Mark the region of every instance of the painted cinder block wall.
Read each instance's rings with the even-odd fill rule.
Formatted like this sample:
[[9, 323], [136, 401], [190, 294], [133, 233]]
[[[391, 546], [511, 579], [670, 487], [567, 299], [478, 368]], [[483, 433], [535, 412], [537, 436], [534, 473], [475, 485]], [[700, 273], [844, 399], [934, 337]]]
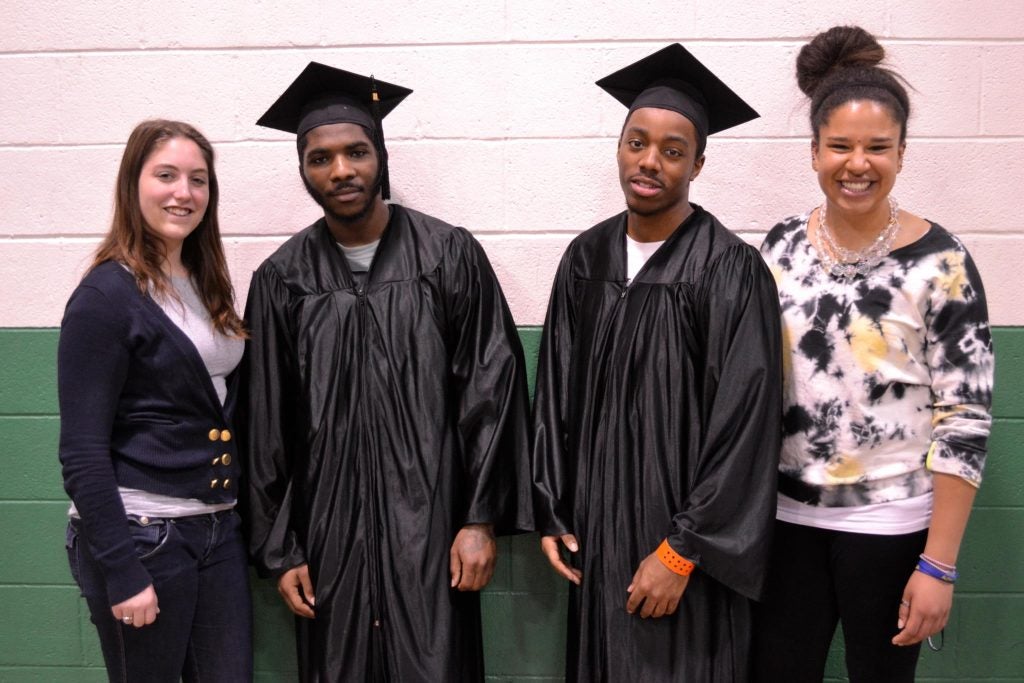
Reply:
[[[1018, 93], [1024, 74], [1024, 4], [1018, 0], [865, 0], [855, 4], [816, 0], [546, 3], [538, 0], [381, 2], [183, 2], [153, 6], [116, 0], [68, 2], [6, 0], [0, 17], [0, 407], [0, 681], [103, 681], [93, 629], [68, 575], [61, 542], [65, 505], [56, 458], [55, 345], [63, 306], [109, 220], [113, 181], [124, 141], [136, 121], [157, 115], [195, 123], [216, 145], [222, 192], [221, 222], [236, 287], [243, 301], [251, 270], [284, 239], [317, 218], [317, 209], [301, 188], [293, 140], [253, 123], [308, 60], [321, 61], [412, 87], [416, 92], [387, 119], [394, 200], [468, 227], [481, 240], [499, 275], [529, 350], [534, 347], [556, 261], [573, 235], [622, 208], [613, 152], [624, 111], [592, 81], [669, 42], [682, 41], [760, 111], [763, 118], [714, 138], [692, 196], [754, 244], [780, 217], [809, 209], [821, 199], [809, 163], [806, 110], [791, 77], [796, 50], [811, 34], [837, 23], [859, 23], [878, 35], [915, 89], [908, 156], [895, 193], [906, 208], [938, 221], [963, 237], [982, 270], [997, 331], [997, 418], [988, 473], [960, 560], [964, 574], [943, 653], [923, 656], [920, 680], [1024, 680], [1024, 464], [1024, 312], [1017, 275], [1024, 258], [1024, 235], [1017, 206], [1024, 176], [1024, 105]], [[488, 670], [494, 681], [559, 679], [565, 592], [538, 559], [534, 535], [503, 541], [499, 571], [485, 596]], [[290, 623], [271, 587], [261, 584], [255, 591], [259, 680], [293, 680]]]

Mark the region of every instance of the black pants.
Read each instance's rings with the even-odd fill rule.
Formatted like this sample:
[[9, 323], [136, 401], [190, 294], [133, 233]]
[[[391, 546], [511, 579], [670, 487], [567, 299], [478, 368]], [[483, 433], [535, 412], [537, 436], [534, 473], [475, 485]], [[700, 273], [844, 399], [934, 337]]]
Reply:
[[753, 672], [756, 680], [771, 683], [822, 682], [827, 655], [838, 620], [842, 625], [845, 647], [845, 660], [851, 683], [913, 682], [920, 645], [900, 647], [891, 644], [891, 638], [896, 635], [899, 604], [904, 590], [926, 541], [927, 531], [891, 536], [839, 532], [776, 521], [775, 537], [765, 600], [754, 608]]

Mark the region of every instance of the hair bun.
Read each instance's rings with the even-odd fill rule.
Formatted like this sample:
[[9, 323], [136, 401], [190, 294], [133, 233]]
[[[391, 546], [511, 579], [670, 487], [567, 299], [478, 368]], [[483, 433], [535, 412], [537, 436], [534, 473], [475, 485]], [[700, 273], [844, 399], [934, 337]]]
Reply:
[[816, 35], [810, 42], [802, 47], [796, 60], [797, 82], [799, 87], [807, 96], [813, 98], [815, 92], [826, 77], [839, 69], [854, 67], [875, 67], [885, 58], [885, 50], [870, 33], [857, 26], [836, 26]]

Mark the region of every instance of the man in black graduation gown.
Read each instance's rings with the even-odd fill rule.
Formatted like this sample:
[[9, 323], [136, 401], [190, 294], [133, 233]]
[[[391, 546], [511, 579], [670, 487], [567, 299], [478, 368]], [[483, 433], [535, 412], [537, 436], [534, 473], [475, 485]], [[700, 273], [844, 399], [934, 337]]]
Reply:
[[325, 215], [282, 245], [253, 275], [245, 316], [251, 333], [247, 351], [247, 510], [251, 551], [260, 573], [277, 578], [279, 592], [297, 616], [300, 676], [307, 681], [471, 681], [483, 679], [479, 591], [491, 578], [496, 558], [495, 533], [531, 528], [528, 450], [528, 403], [522, 347], [501, 290], [482, 248], [467, 231], [405, 207], [388, 203], [388, 173], [381, 118], [412, 91], [312, 62], [257, 123], [297, 134], [301, 178]]
[[756, 250], [726, 230], [710, 213], [688, 201], [689, 184], [701, 172], [707, 135], [757, 117], [756, 113], [677, 43], [597, 83], [630, 108], [618, 145], [617, 159], [627, 210], [585, 231], [570, 244], [558, 268], [545, 323], [538, 370], [533, 467], [536, 520], [544, 553], [557, 571], [571, 582], [567, 671], [569, 681], [746, 681], [751, 600], [761, 593], [774, 510], [781, 415], [780, 315], [774, 281]]

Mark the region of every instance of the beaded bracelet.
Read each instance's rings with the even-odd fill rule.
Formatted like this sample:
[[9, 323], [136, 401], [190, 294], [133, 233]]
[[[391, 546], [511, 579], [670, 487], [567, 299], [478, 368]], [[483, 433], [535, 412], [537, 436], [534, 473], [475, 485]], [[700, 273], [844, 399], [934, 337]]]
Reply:
[[938, 566], [922, 554], [917, 565], [916, 569], [921, 572], [931, 577], [949, 584], [955, 583], [959, 576], [958, 572], [953, 568], [948, 570]]
[[665, 539], [657, 549], [656, 554], [658, 558], [668, 569], [681, 576], [689, 576], [695, 568], [695, 564], [674, 551]]

